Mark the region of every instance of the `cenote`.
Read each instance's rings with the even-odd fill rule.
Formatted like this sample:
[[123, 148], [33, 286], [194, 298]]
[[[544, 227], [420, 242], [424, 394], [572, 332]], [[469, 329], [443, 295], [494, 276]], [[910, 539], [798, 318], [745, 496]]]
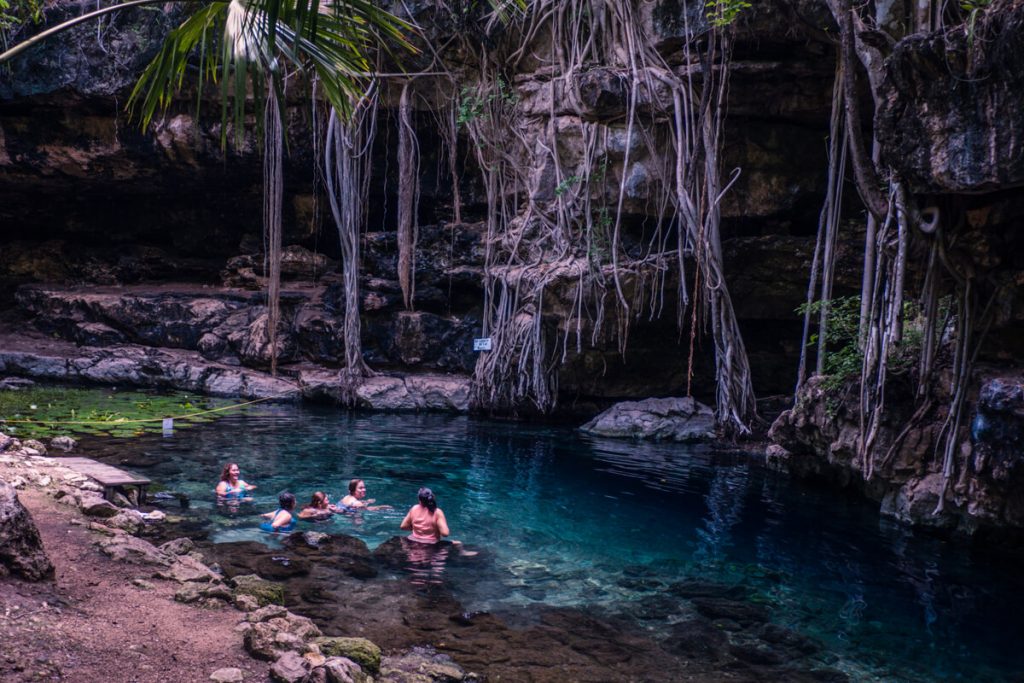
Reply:
[[[1012, 556], [975, 555], [964, 545], [917, 534], [881, 518], [868, 503], [813, 488], [763, 467], [756, 456], [717, 452], [709, 447], [586, 439], [569, 428], [496, 422], [454, 416], [357, 414], [291, 405], [264, 406], [193, 428], [124, 441], [85, 441], [83, 451], [143, 472], [169, 489], [188, 493], [193, 504], [183, 515], [217, 545], [250, 540], [277, 546], [279, 539], [258, 531], [258, 513], [275, 509], [277, 492], [290, 489], [303, 505], [314, 490], [324, 489], [336, 501], [353, 475], [365, 479], [371, 496], [395, 509], [334, 517], [327, 523], [300, 522], [299, 529], [356, 536], [373, 549], [399, 534], [398, 523], [421, 485], [432, 486], [458, 540], [481, 554], [472, 561], [455, 562], [426, 574], [396, 571], [391, 581], [419, 591], [444, 590], [466, 614], [486, 612], [524, 625], [541, 609], [571, 608], [610, 616], [656, 642], [694, 612], [679, 582], [741, 587], [742, 601], [769, 614], [770, 622], [810, 637], [821, 647], [810, 659], [857, 680], [1006, 680], [1024, 668], [1017, 624], [1024, 607], [1024, 590]], [[254, 501], [235, 511], [215, 506], [212, 490], [223, 462], [238, 461], [244, 479], [259, 486]], [[738, 630], [732, 618], [718, 618], [716, 628]], [[278, 559], [287, 563], [288, 550], [277, 548]]]

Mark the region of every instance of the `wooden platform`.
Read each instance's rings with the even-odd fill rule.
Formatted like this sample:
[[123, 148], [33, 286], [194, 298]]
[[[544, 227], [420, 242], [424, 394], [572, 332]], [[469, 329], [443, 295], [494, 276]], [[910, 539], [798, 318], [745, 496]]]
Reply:
[[137, 487], [139, 494], [139, 504], [145, 500], [146, 488], [152, 480], [137, 476], [113, 466], [83, 457], [61, 457], [59, 462], [73, 470], [94, 480], [104, 488], [104, 496], [109, 499], [115, 489], [119, 487]]

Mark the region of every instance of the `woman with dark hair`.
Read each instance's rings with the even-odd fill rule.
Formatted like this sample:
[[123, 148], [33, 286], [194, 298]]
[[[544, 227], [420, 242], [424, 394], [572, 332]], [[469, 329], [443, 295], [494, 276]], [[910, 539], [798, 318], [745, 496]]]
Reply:
[[240, 471], [238, 464], [232, 462], [225, 465], [220, 476], [220, 480], [216, 488], [216, 492], [218, 496], [227, 497], [242, 497], [249, 491], [253, 490], [257, 487], [239, 479]]
[[444, 512], [437, 505], [433, 492], [428, 488], [419, 488], [418, 497], [419, 503], [411, 508], [401, 523], [400, 528], [412, 532], [408, 538], [413, 541], [420, 543], [433, 544], [440, 542], [442, 538], [449, 535], [449, 530]]
[[328, 495], [320, 491], [316, 491], [312, 496], [310, 503], [301, 510], [297, 516], [301, 519], [323, 519], [328, 517], [338, 509], [330, 504]]
[[288, 532], [293, 531], [296, 525], [296, 521], [292, 514], [296, 503], [294, 495], [288, 492], [282, 492], [279, 496], [279, 508], [275, 511], [263, 514], [262, 517], [269, 520], [261, 524], [261, 528], [265, 531], [274, 532]]
[[350, 481], [348, 485], [349, 494], [342, 498], [340, 506], [349, 510], [356, 510], [363, 509], [371, 511], [387, 509], [391, 509], [390, 505], [384, 505], [372, 506], [376, 499], [366, 499], [367, 490], [364, 480], [356, 478]]

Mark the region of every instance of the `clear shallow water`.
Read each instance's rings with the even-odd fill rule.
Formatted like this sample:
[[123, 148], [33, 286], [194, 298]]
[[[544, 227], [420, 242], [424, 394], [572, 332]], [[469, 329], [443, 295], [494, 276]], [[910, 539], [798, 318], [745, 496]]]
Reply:
[[[493, 556], [494, 572], [462, 574], [455, 568], [444, 577], [466, 609], [495, 611], [529, 605], [597, 606], [627, 613], [663, 585], [689, 577], [748, 584], [778, 622], [820, 639], [854, 678], [886, 680], [1009, 680], [1024, 670], [1021, 617], [1024, 613], [1024, 582], [1015, 558], [971, 554], [965, 547], [915, 535], [878, 517], [873, 505], [825, 490], [816, 490], [760, 467], [752, 457], [714, 455], [709, 448], [584, 439], [571, 430], [443, 416], [352, 415], [330, 410], [275, 405], [162, 437], [145, 437], [116, 447], [157, 464], [138, 471], [192, 497], [192, 514], [210, 518], [216, 542], [274, 539], [258, 530], [258, 513], [273, 510], [279, 490], [294, 491], [302, 505], [319, 488], [339, 500], [353, 475], [365, 479], [371, 496], [395, 510], [336, 516], [328, 523], [300, 523], [300, 528], [356, 535], [372, 548], [398, 533], [398, 524], [422, 484], [432, 487], [449, 519], [452, 536]], [[214, 506], [212, 491], [224, 461], [239, 461], [244, 479], [259, 486], [254, 501], [235, 512]]]

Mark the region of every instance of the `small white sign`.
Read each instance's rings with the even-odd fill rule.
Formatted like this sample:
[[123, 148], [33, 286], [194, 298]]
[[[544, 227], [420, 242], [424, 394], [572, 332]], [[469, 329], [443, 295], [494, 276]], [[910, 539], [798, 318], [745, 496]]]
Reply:
[[162, 422], [162, 428], [163, 436], [169, 436], [173, 434], [174, 424], [173, 418], [164, 418]]
[[489, 336], [488, 338], [475, 338], [473, 342], [473, 350], [478, 352], [481, 351], [490, 351], [492, 347], [492, 340]]

